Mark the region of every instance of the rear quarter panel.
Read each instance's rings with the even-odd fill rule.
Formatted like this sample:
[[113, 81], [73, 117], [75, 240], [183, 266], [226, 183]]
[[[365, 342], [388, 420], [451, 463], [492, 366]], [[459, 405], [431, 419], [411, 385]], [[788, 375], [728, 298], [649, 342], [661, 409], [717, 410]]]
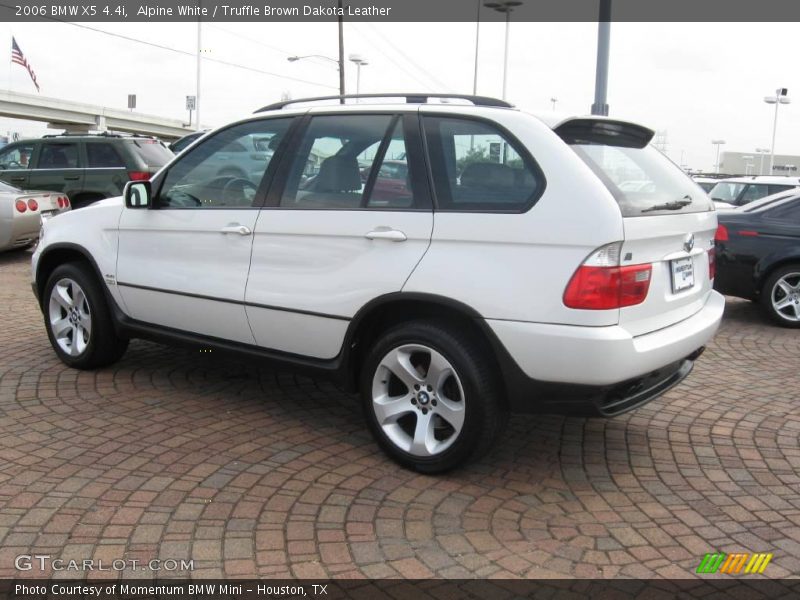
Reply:
[[[563, 303], [562, 297], [569, 280], [582, 261], [599, 246], [623, 239], [623, 224], [621, 214], [615, 200], [580, 158], [548, 127], [532, 115], [512, 110], [474, 109], [469, 114], [496, 122], [509, 131], [525, 146], [543, 171], [546, 181], [545, 193], [530, 210], [521, 214], [435, 212], [431, 246], [403, 290], [435, 294], [452, 298], [471, 306], [485, 318], [596, 326], [617, 324], [619, 310], [589, 311], [568, 309]], [[421, 109], [422, 114], [453, 114], [447, 110], [432, 106]]]

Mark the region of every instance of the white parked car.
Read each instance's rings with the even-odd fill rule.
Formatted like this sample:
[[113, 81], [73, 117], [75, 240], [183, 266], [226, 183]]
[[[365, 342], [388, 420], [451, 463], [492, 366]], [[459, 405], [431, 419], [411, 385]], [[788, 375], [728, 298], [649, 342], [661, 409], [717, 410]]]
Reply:
[[[123, 199], [110, 199], [47, 223], [32, 262], [33, 282], [53, 349], [64, 363], [82, 369], [106, 366], [122, 357], [130, 338], [188, 342], [234, 350], [335, 379], [351, 391], [360, 391], [369, 428], [385, 451], [402, 464], [426, 472], [443, 471], [482, 454], [497, 439], [508, 412], [548, 412], [613, 416], [648, 402], [684, 379], [721, 321], [725, 300], [712, 289], [716, 216], [710, 201], [680, 169], [648, 144], [654, 132], [637, 124], [597, 117], [532, 116], [491, 98], [461, 97], [439, 104], [434, 96], [412, 95], [390, 103], [360, 104], [278, 103], [211, 133], [162, 169], [152, 180], [128, 184]], [[230, 143], [255, 135], [268, 139], [274, 150], [259, 181], [220, 189], [196, 173], [213, 173]], [[405, 189], [376, 185], [383, 162], [406, 163]], [[623, 191], [617, 183], [646, 180], [643, 191]]]
[[742, 206], [765, 197], [800, 187], [800, 178], [787, 176], [745, 176], [718, 180], [714, 187], [708, 192], [718, 209], [728, 209]]
[[22, 190], [4, 182], [0, 182], [0, 251], [12, 250], [32, 246], [38, 238], [41, 227], [42, 220], [71, 209], [70, 203], [68, 198], [65, 194], [45, 191]]

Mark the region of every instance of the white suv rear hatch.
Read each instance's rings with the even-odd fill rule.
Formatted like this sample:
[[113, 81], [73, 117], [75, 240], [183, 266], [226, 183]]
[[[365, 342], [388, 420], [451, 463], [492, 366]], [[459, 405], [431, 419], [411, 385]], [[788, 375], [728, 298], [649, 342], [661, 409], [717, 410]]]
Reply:
[[581, 118], [564, 122], [555, 130], [586, 163], [604, 184], [618, 202], [623, 217], [625, 238], [620, 251], [620, 266], [651, 264], [650, 286], [644, 302], [620, 309], [619, 324], [634, 336], [656, 331], [691, 317], [703, 307], [712, 289], [710, 262], [713, 258], [714, 237], [717, 225], [716, 213], [709, 198], [682, 170], [649, 144], [654, 132], [638, 125], [598, 118]]

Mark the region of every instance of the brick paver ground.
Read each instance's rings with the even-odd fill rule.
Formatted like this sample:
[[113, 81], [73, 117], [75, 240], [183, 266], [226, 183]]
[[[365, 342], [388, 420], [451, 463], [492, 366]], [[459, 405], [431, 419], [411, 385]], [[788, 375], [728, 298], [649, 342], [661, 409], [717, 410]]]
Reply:
[[776, 328], [761, 319], [752, 303], [730, 299], [721, 331], [686, 383], [643, 408], [613, 420], [515, 416], [497, 450], [478, 463], [441, 477], [421, 476], [399, 468], [380, 453], [365, 429], [356, 399], [333, 388], [238, 360], [136, 341], [119, 364], [93, 373], [63, 367], [51, 350], [28, 284], [28, 253], [0, 254], [0, 577], [15, 575], [14, 556], [41, 553], [64, 559], [194, 559], [194, 577], [230, 576], [293, 577], [691, 577], [704, 553], [714, 550], [776, 553], [766, 573], [772, 577], [800, 575], [800, 332]]

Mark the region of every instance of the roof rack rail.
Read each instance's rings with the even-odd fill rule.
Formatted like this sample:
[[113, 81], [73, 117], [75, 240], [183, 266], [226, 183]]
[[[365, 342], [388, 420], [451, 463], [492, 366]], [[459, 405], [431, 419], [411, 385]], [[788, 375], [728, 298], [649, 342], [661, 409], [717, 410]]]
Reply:
[[156, 139], [155, 136], [122, 132], [114, 132], [105, 131], [92, 133], [65, 132], [58, 134], [47, 134], [42, 136], [42, 138], [75, 137], [97, 137], [124, 138], [131, 137]]
[[345, 100], [350, 99], [379, 98], [404, 98], [406, 103], [413, 104], [419, 104], [426, 103], [430, 98], [467, 100], [476, 106], [510, 108], [515, 106], [503, 100], [490, 97], [462, 94], [428, 93], [370, 93], [368, 94], [347, 94], [294, 99], [282, 101], [265, 106], [255, 111], [255, 113], [281, 109], [293, 104], [331, 100], [339, 100], [343, 105]]

